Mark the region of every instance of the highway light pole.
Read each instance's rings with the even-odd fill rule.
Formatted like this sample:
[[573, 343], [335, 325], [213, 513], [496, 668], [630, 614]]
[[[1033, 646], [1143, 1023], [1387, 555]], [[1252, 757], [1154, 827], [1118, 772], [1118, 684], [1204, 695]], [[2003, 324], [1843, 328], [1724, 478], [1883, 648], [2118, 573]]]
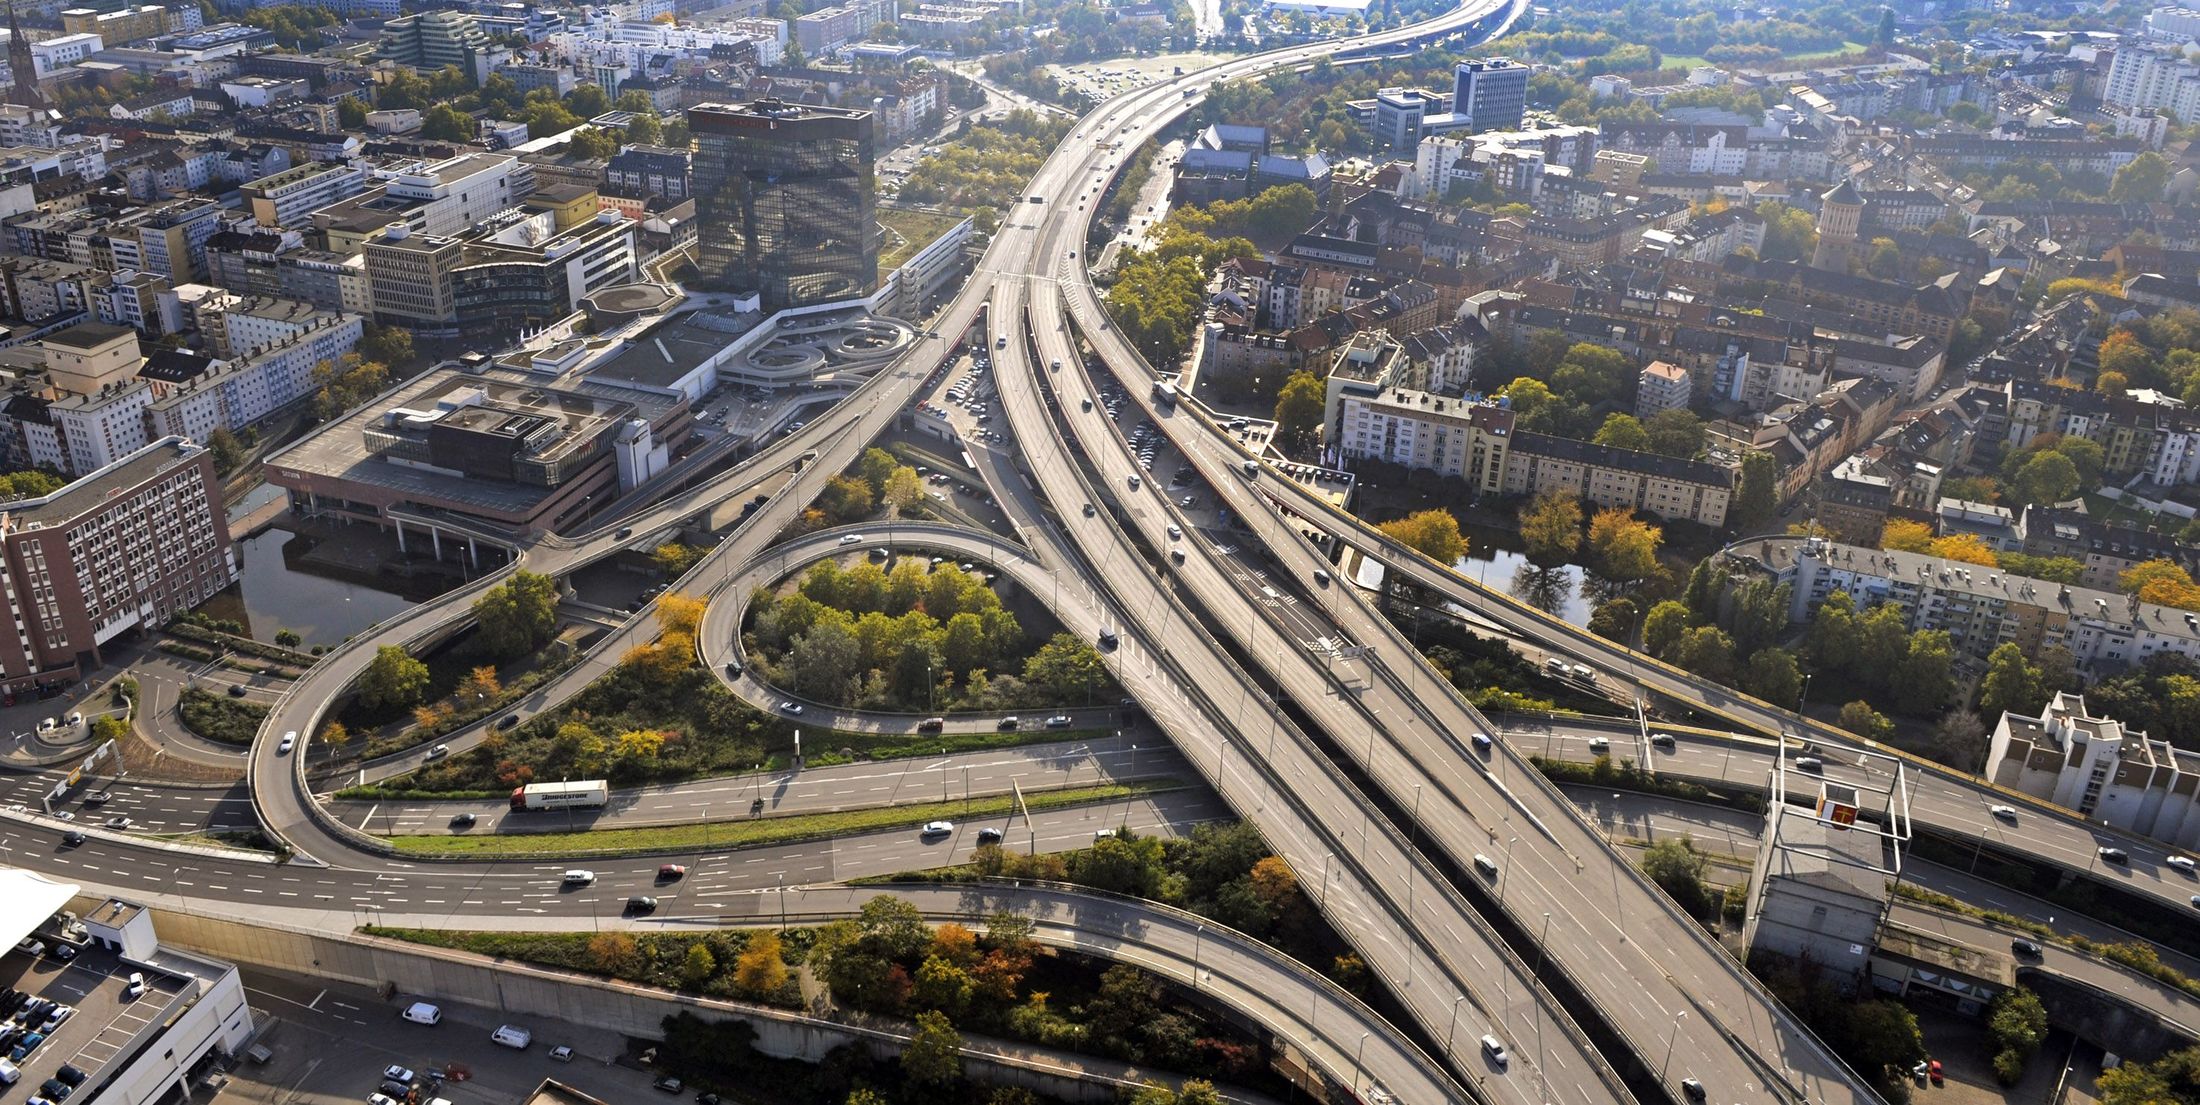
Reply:
[[1200, 925], [1195, 928], [1195, 946], [1194, 965], [1192, 973], [1192, 982], [1195, 992], [1199, 989], [1201, 945], [1205, 926]]
[[1445, 1053], [1447, 1061], [1453, 1061], [1453, 1044], [1455, 1037], [1459, 1006], [1467, 999], [1465, 994], [1456, 995], [1451, 1011], [1451, 1016], [1446, 1035]]
[[1664, 1058], [1661, 1062], [1659, 1077], [1662, 1082], [1665, 1078], [1673, 1049], [1681, 1023], [1688, 1015], [1687, 1011], [1680, 1011], [1676, 1016], [1673, 1028], [1669, 1034], [1668, 1045]]

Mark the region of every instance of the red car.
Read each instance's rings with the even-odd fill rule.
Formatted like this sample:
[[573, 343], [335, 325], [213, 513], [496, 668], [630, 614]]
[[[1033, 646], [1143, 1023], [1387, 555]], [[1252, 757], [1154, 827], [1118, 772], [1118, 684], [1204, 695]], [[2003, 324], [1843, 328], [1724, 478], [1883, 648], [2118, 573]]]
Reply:
[[1932, 1084], [1937, 1085], [1942, 1085], [1944, 1081], [1942, 1063], [1936, 1059], [1929, 1062], [1929, 1077]]
[[658, 869], [657, 876], [660, 881], [671, 881], [681, 879], [687, 872], [687, 867], [677, 864], [665, 864]]

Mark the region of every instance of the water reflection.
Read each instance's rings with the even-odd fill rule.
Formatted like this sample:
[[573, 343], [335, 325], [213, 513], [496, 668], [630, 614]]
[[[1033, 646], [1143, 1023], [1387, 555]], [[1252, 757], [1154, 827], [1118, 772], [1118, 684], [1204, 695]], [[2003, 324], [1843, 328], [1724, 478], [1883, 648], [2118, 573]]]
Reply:
[[[1546, 568], [1530, 563], [1524, 563], [1515, 570], [1511, 585], [1511, 593], [1526, 603], [1553, 615], [1564, 616], [1566, 609], [1574, 600], [1578, 591], [1575, 575], [1569, 575], [1567, 566]], [[1577, 576], [1580, 569], [1573, 569]]]
[[287, 629], [300, 635], [305, 646], [332, 645], [439, 592], [432, 583], [424, 593], [409, 596], [355, 579], [341, 579], [295, 567], [294, 562], [312, 549], [315, 539], [272, 527], [236, 545], [242, 572], [240, 585], [216, 596], [200, 609], [210, 617], [241, 621], [255, 639], [271, 642], [278, 630]]

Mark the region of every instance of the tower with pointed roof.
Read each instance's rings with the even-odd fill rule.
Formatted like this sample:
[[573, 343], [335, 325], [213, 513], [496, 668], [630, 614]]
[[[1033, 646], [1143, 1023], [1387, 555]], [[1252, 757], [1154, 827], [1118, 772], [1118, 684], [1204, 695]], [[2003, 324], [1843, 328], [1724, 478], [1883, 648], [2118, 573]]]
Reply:
[[1823, 270], [1846, 271], [1859, 234], [1864, 200], [1849, 181], [1844, 180], [1821, 197], [1821, 209], [1818, 221], [1818, 239], [1811, 262], [1812, 267]]
[[38, 77], [29, 39], [20, 26], [15, 5], [12, 1], [8, 3], [8, 60], [14, 85], [6, 98], [7, 102], [35, 109], [46, 109], [49, 105], [38, 83]]

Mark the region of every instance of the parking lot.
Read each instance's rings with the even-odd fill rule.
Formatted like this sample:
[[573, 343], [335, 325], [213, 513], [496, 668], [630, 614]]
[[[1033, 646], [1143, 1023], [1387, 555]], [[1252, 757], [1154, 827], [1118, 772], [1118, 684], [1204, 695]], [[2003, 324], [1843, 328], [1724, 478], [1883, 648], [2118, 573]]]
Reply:
[[134, 971], [110, 952], [96, 947], [84, 949], [65, 962], [53, 953], [59, 942], [36, 937], [43, 952], [12, 948], [0, 961], [0, 1008], [6, 1008], [6, 1021], [0, 1024], [0, 1054], [19, 1071], [17, 1082], [36, 1093], [47, 1080], [58, 1077], [67, 1085], [64, 1066], [92, 1079], [127, 1049], [142, 1030], [165, 1015], [183, 993], [180, 982], [155, 972], [145, 974], [143, 987], [133, 987], [129, 980]]
[[[279, 1105], [359, 1105], [377, 1091], [390, 1064], [411, 1071], [422, 1103], [440, 1099], [459, 1105], [507, 1105], [522, 1100], [543, 1078], [554, 1078], [609, 1103], [689, 1102], [693, 1095], [672, 1096], [650, 1090], [651, 1074], [611, 1062], [626, 1050], [626, 1038], [601, 1029], [533, 1018], [499, 1017], [494, 1011], [441, 1002], [442, 1022], [433, 1026], [408, 1023], [399, 1015], [414, 997], [402, 994], [387, 1000], [369, 989], [247, 968], [242, 974], [255, 1015], [276, 1020], [260, 1040], [274, 1055], [267, 1064], [239, 1064], [224, 1098]], [[491, 1033], [507, 1022], [526, 1028], [533, 1037], [527, 1049], [516, 1049], [491, 1042]], [[551, 1047], [571, 1046], [574, 1058], [560, 1063], [549, 1056]]]

